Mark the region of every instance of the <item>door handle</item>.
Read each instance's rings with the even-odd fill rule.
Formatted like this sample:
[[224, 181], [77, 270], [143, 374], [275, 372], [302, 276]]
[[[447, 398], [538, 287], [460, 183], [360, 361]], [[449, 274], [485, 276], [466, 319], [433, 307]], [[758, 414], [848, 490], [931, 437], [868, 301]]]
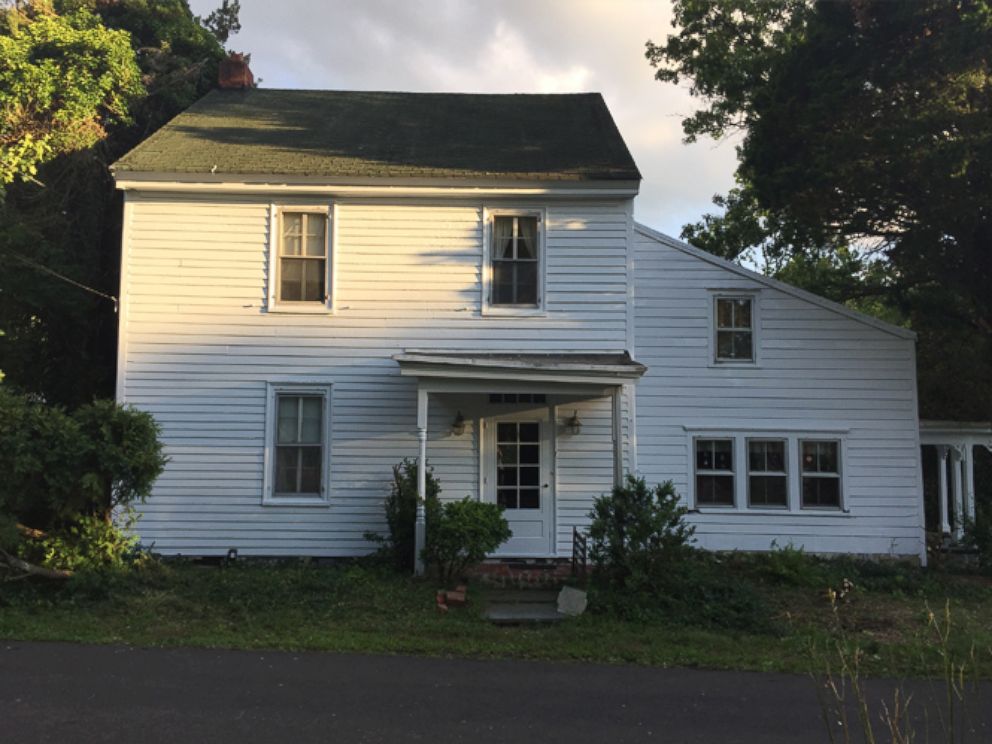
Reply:
[[550, 484], [546, 483], [541, 487], [546, 488], [548, 488]]

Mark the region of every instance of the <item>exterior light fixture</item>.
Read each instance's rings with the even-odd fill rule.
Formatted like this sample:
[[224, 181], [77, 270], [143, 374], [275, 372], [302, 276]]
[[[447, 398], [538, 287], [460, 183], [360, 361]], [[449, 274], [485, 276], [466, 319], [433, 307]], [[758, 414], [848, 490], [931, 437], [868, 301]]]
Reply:
[[461, 436], [465, 431], [466, 426], [465, 419], [461, 411], [458, 411], [451, 427], [451, 431], [454, 436]]
[[578, 435], [581, 431], [582, 427], [582, 423], [579, 418], [576, 409], [571, 418], [566, 421], [566, 426], [571, 435]]

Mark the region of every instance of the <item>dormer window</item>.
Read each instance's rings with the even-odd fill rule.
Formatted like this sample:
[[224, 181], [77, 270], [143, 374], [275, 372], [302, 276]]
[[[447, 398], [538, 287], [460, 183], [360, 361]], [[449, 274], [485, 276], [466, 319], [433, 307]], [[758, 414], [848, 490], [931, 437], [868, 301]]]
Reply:
[[715, 323], [715, 361], [719, 363], [727, 362], [750, 363], [755, 361], [754, 306], [754, 298], [750, 296], [716, 296], [714, 317]]
[[536, 213], [500, 213], [491, 215], [488, 260], [488, 280], [487, 305], [489, 309], [516, 311], [539, 311], [542, 305], [543, 275], [543, 240], [540, 215]]

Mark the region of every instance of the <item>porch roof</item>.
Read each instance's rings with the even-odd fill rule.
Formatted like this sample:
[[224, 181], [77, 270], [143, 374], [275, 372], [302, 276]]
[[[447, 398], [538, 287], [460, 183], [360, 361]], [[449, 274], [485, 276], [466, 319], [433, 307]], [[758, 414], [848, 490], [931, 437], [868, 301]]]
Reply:
[[504, 353], [409, 350], [392, 357], [399, 364], [403, 375], [421, 377], [437, 377], [486, 380], [608, 384], [615, 385], [637, 381], [647, 370], [646, 366], [632, 359], [628, 353]]
[[992, 423], [986, 422], [971, 422], [928, 420], [920, 420], [920, 443], [924, 445], [977, 446], [984, 446], [992, 451]]

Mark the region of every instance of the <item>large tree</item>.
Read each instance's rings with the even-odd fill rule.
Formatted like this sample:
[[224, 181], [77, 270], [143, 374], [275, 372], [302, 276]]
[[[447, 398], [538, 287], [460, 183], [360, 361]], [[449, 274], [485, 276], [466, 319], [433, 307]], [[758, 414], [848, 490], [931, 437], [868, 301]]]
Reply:
[[[739, 132], [737, 187], [715, 201], [724, 211], [685, 228], [683, 237], [713, 252], [736, 259], [756, 247], [773, 269], [829, 295], [905, 320], [921, 334], [921, 392], [924, 414], [987, 418], [992, 412], [988, 375], [992, 372], [992, 5], [986, 0], [916, 0], [909, 2], [869, 0], [675, 0], [675, 32], [662, 45], [648, 42], [647, 55], [662, 82], [686, 82], [703, 106], [682, 122], [687, 139]], [[947, 385], [957, 386], [962, 395], [948, 394]]]
[[[114, 392], [117, 317], [110, 298], [118, 293], [121, 200], [109, 175], [108, 165], [216, 85], [218, 63], [226, 54], [215, 32], [226, 37], [236, 23], [237, 3], [224, 3], [222, 17], [214, 17], [210, 30], [191, 11], [186, 0], [63, 0], [51, 3], [48, 13], [59, 19], [86, 17], [90, 29], [127, 39], [130, 58], [140, 69], [144, 93], [131, 98], [129, 121], [102, 121], [102, 134], [82, 149], [75, 148], [38, 167], [36, 181], [11, 183], [0, 209], [0, 368], [5, 376], [4, 384], [71, 407]], [[56, 47], [48, 49], [56, 67], [65, 65], [65, 52]]]

